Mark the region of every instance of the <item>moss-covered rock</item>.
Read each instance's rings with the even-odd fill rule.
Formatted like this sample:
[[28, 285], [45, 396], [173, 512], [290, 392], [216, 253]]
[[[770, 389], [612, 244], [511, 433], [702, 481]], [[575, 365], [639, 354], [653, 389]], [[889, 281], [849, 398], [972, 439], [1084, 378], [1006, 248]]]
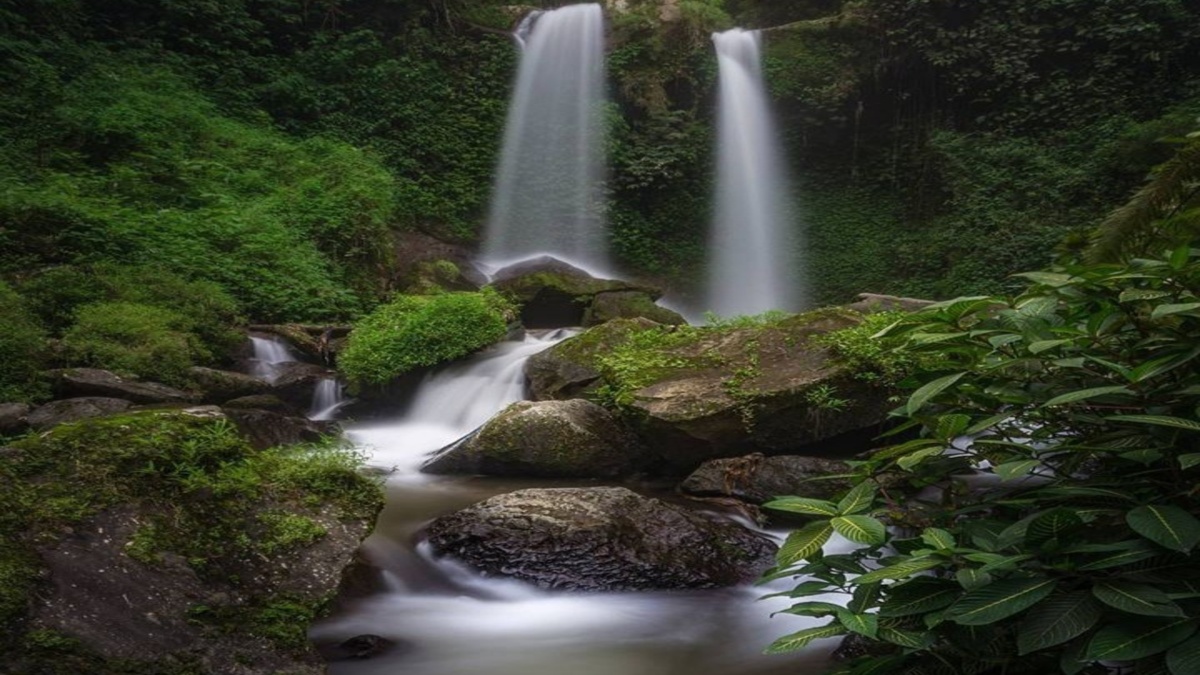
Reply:
[[661, 325], [647, 319], [636, 318], [613, 320], [590, 329], [533, 356], [525, 364], [525, 374], [529, 383], [530, 396], [535, 400], [566, 399], [591, 394], [600, 383], [599, 359], [603, 354], [610, 353], [633, 335], [656, 328]]
[[[661, 290], [651, 286], [630, 281], [595, 278], [585, 271], [548, 256], [543, 256], [516, 264], [498, 271], [495, 275], [492, 286], [514, 300], [521, 308], [521, 321], [528, 328], [555, 328], [573, 326], [594, 325], [618, 316], [644, 316], [636, 311], [641, 308], [664, 317], [677, 315], [653, 304], [662, 294]], [[597, 311], [594, 306], [598, 299], [613, 293], [627, 294], [621, 298], [609, 300]]]
[[0, 453], [0, 571], [0, 648], [13, 672], [66, 673], [321, 673], [323, 666], [304, 638], [307, 625], [322, 612], [383, 500], [378, 484], [358, 473], [359, 456], [331, 444], [254, 451], [218, 410], [202, 409], [143, 411], [61, 425], [43, 435], [25, 437]]
[[421, 468], [427, 473], [473, 473], [487, 475], [556, 478], [608, 478], [626, 475], [634, 471], [644, 459], [644, 451], [639, 441], [617, 418], [599, 405], [580, 399], [563, 401], [517, 402], [500, 412], [469, 437], [438, 454]]
[[588, 327], [598, 325], [619, 318], [643, 318], [667, 325], [683, 325], [688, 322], [678, 313], [655, 304], [654, 299], [650, 294], [642, 291], [611, 291], [596, 295], [584, 317], [583, 326]]

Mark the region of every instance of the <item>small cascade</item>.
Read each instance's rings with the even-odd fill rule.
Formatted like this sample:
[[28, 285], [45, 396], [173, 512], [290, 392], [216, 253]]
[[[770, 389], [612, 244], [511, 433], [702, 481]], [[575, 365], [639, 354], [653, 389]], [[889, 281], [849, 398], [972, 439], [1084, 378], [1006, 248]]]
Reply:
[[280, 364], [298, 361], [285, 342], [274, 339], [252, 336], [250, 337], [254, 352], [251, 374], [269, 382], [274, 382], [278, 375], [278, 368]]
[[343, 385], [336, 378], [325, 378], [320, 381], [314, 390], [312, 402], [307, 417], [314, 421], [328, 421], [334, 419], [338, 410], [351, 401], [345, 398]]
[[499, 266], [546, 252], [593, 272], [607, 268], [607, 247], [603, 208], [603, 107], [604, 101], [603, 16], [600, 4], [577, 4], [528, 15], [514, 36], [522, 48], [520, 66], [508, 114], [501, 158], [495, 182], [483, 250], [485, 262]]
[[709, 248], [710, 254], [706, 307], [720, 316], [761, 313], [770, 310], [798, 310], [806, 304], [797, 241], [797, 228], [779, 146], [780, 139], [770, 115], [761, 66], [761, 33], [735, 29], [713, 35], [719, 66], [719, 121], [716, 208]]

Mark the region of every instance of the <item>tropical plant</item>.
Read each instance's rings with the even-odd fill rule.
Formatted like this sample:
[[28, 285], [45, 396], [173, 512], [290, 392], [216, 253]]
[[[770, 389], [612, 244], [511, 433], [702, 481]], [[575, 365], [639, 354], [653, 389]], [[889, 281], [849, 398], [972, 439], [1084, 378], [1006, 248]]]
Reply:
[[[770, 651], [794, 650], [822, 637], [857, 633], [880, 648], [842, 667], [842, 673], [985, 674], [1105, 673], [1112, 664], [1131, 664], [1137, 672], [1188, 675], [1200, 672], [1200, 496], [1196, 489], [1200, 447], [1200, 249], [1183, 246], [1161, 259], [1135, 259], [1124, 265], [1072, 266], [1021, 275], [1034, 284], [1018, 297], [969, 297], [940, 303], [897, 322], [877, 335], [905, 354], [936, 356], [937, 369], [921, 374], [897, 416], [908, 419], [899, 429], [920, 432], [917, 437], [877, 452], [860, 466], [861, 480], [838, 501], [782, 497], [767, 506], [813, 518], [782, 545], [772, 577], [804, 577], [788, 595], [799, 600], [788, 613], [831, 618], [828, 623], [780, 638]], [[848, 554], [824, 554], [821, 548], [836, 533], [861, 546]], [[845, 606], [804, 599], [831, 591], [849, 594]], [[878, 477], [898, 472], [920, 491], [909, 493]]]

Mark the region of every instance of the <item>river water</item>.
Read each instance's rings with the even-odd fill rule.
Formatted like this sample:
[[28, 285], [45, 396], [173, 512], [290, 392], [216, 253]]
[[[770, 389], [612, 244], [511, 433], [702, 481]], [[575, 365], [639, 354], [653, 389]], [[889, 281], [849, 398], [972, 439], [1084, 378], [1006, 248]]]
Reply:
[[[419, 529], [430, 520], [498, 493], [551, 483], [426, 475], [417, 470], [428, 454], [459, 438], [523, 394], [522, 366], [526, 358], [570, 334], [562, 331], [506, 343], [435, 374], [422, 383], [410, 405], [391, 422], [348, 426], [347, 436], [370, 454], [369, 464], [391, 471], [386, 484], [387, 502], [373, 534], [363, 543], [362, 555], [384, 573], [386, 590], [344, 604], [338, 613], [312, 627], [311, 638], [320, 643], [338, 642], [364, 634], [380, 636], [396, 644], [373, 658], [330, 663], [333, 675], [791, 675], [817, 675], [826, 671], [836, 640], [825, 640], [798, 654], [769, 656], [760, 653], [775, 637], [816, 624], [812, 619], [770, 613], [787, 608], [787, 600], [758, 600], [762, 595], [786, 589], [788, 585], [677, 592], [570, 593], [545, 591], [519, 581], [483, 577], [452, 561], [435, 559], [418, 541]], [[668, 485], [626, 485], [634, 490], [670, 499]]]

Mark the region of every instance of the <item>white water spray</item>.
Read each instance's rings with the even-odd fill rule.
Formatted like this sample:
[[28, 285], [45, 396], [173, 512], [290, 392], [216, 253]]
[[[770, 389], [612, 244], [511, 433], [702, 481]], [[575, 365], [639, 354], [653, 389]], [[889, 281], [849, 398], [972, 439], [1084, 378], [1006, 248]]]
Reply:
[[485, 262], [501, 266], [545, 252], [590, 270], [607, 269], [607, 248], [603, 206], [603, 106], [604, 102], [603, 15], [599, 4], [579, 4], [529, 15], [515, 34], [523, 48], [519, 72], [508, 115], [502, 153], [494, 188], [483, 251]]
[[337, 412], [351, 400], [345, 398], [343, 385], [335, 378], [323, 378], [314, 389], [313, 397], [307, 417], [315, 421], [327, 421], [335, 419]]
[[712, 35], [718, 58], [720, 85], [716, 209], [711, 238], [707, 298], [707, 308], [721, 316], [761, 313], [770, 310], [797, 310], [804, 306], [805, 300], [794, 215], [776, 130], [770, 115], [761, 66], [761, 33], [735, 29]]
[[254, 351], [253, 364], [251, 374], [269, 382], [274, 382], [278, 375], [278, 366], [283, 363], [293, 362], [297, 360], [285, 343], [273, 339], [250, 336]]

